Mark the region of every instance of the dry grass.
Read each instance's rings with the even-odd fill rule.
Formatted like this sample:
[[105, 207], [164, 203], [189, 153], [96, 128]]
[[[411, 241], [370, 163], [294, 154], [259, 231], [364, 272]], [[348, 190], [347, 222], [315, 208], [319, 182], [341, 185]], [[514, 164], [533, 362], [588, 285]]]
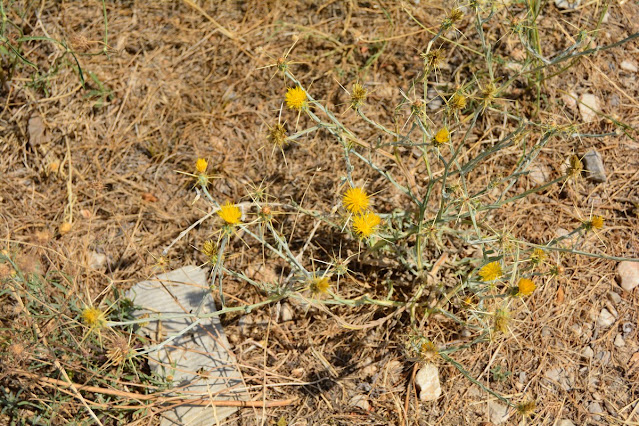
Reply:
[[[273, 201], [295, 201], [304, 208], [326, 212], [338, 205], [345, 187], [342, 153], [327, 132], [316, 132], [279, 151], [267, 143], [267, 127], [276, 124], [287, 83], [272, 65], [287, 52], [294, 75], [362, 141], [375, 145], [379, 132], [348, 109], [348, 90], [358, 80], [370, 90], [365, 113], [373, 120], [403, 126], [411, 113], [399, 90], [416, 99], [408, 83], [420, 73], [423, 51], [451, 5], [384, 2], [208, 2], [107, 4], [108, 46], [103, 54], [104, 22], [99, 2], [18, 3], [6, 12], [14, 20], [18, 9], [26, 11], [20, 26], [32, 34], [68, 41], [81, 63], [87, 87], [82, 88], [73, 62], [60, 45], [41, 41], [25, 41], [22, 51], [40, 68], [41, 80], [34, 85], [34, 70], [24, 65], [0, 88], [0, 216], [4, 231], [1, 244], [24, 274], [38, 274], [59, 285], [39, 286], [51, 312], [41, 318], [29, 315], [14, 292], [2, 291], [0, 382], [6, 391], [36, 405], [10, 410], [5, 393], [1, 421], [58, 413], [57, 423], [88, 418], [85, 404], [94, 408], [104, 423], [156, 421], [160, 405], [141, 413], [105, 409], [101, 393], [46, 386], [42, 376], [62, 380], [51, 356], [73, 375], [71, 382], [117, 391], [108, 402], [129, 403], [126, 393], [160, 388], [161, 384], [117, 376], [123, 371], [103, 368], [107, 356], [94, 339], [84, 340], [78, 311], [161, 270], [207, 261], [197, 249], [217, 232], [215, 222], [205, 222], [175, 245], [162, 264], [159, 254], [181, 232], [210, 209], [203, 197], [194, 202], [193, 180], [175, 171], [192, 172], [197, 157], [207, 158], [214, 177], [208, 190], [219, 200], [249, 200], [248, 194], [264, 187]], [[411, 385], [413, 365], [404, 348], [410, 334], [408, 313], [374, 306], [313, 308], [289, 302], [222, 319], [246, 380], [258, 400], [296, 399], [289, 407], [243, 408], [227, 424], [272, 424], [282, 417], [292, 424], [478, 424], [489, 421], [487, 402], [495, 399], [472, 384], [451, 364], [439, 363], [444, 395], [435, 403], [419, 404]], [[587, 405], [598, 400], [605, 411], [601, 424], [639, 424], [638, 295], [621, 291], [614, 278], [615, 261], [554, 253], [550, 260], [562, 273], [545, 276], [534, 295], [515, 306], [508, 335], [455, 353], [455, 358], [476, 380], [518, 403], [536, 399], [537, 408], [530, 424], [551, 424], [565, 417], [579, 424], [595, 424]], [[543, 81], [521, 78], [497, 102], [536, 124], [524, 135], [531, 147], [546, 127], [574, 125], [581, 134], [609, 134], [598, 138], [559, 136], [543, 148], [538, 159], [552, 178], [560, 176], [567, 157], [595, 148], [603, 155], [609, 179], [602, 185], [583, 179], [562, 188], [558, 185], [485, 216], [497, 232], [541, 244], [557, 236], [559, 228], [573, 230], [593, 212], [606, 216], [606, 229], [586, 237], [585, 251], [639, 258], [639, 156], [637, 152], [639, 79], [618, 65], [636, 55], [639, 45], [635, 41], [552, 68]], [[579, 30], [587, 31], [594, 45], [607, 45], [639, 32], [639, 7], [631, 2], [610, 5], [608, 22], [595, 31], [604, 4], [591, 2], [568, 14], [546, 4], [537, 29], [546, 57], [573, 44]], [[359, 244], [321, 226], [307, 246], [315, 221], [308, 216], [276, 211], [276, 224], [287, 233], [291, 247], [317, 262], [355, 255]], [[397, 300], [409, 300], [415, 279], [373, 256], [355, 256], [340, 286], [342, 297], [386, 294], [388, 282], [394, 282]], [[446, 46], [444, 62], [434, 87], [447, 97], [472, 80], [481, 67], [470, 50], [479, 48], [470, 18], [464, 18]], [[485, 29], [496, 58], [496, 78], [506, 80], [526, 54], [509, 25], [526, 14], [524, 4], [497, 8], [497, 25]], [[258, 277], [287, 275], [286, 265], [236, 237], [226, 265]], [[401, 183], [420, 191], [426, 186], [426, 169], [420, 154], [411, 148], [382, 148], [392, 155], [372, 154], [377, 163], [403, 177]], [[427, 247], [433, 263], [446, 253], [437, 279], [445, 284], [457, 282], [456, 269], [466, 258], [477, 257], [477, 249], [448, 238]], [[355, 159], [353, 179], [375, 193], [375, 209], [387, 213], [408, 203], [405, 197]], [[519, 145], [499, 152], [468, 176], [472, 193], [516, 168]], [[513, 122], [486, 113], [467, 138], [468, 155], [486, 150], [513, 128]], [[433, 317], [422, 331], [443, 348], [464, 341], [464, 333], [444, 318]], [[227, 279], [223, 289], [232, 303], [257, 303], [265, 296], [242, 282]], [[585, 125], [571, 96], [596, 94], [604, 118]], [[610, 305], [609, 291], [621, 294], [616, 325], [603, 330], [595, 326], [600, 310]], [[34, 352], [57, 327], [76, 329], [48, 354]], [[290, 133], [310, 126], [309, 118], [284, 110], [282, 117]], [[561, 367], [571, 379], [569, 391], [546, 380], [546, 372]], [[348, 405], [356, 394], [367, 395], [370, 412]], [[627, 322], [634, 327], [621, 348], [612, 343]], [[85, 366], [66, 354], [74, 342], [88, 360]], [[89, 265], [95, 253], [107, 255], [105, 266], [96, 270]], [[294, 311], [294, 321], [277, 320], [283, 306]], [[535, 185], [525, 177], [511, 191], [522, 192]], [[498, 366], [512, 374], [497, 382], [491, 370]], [[8, 279], [14, 268], [0, 262], [0, 279]], [[596, 356], [587, 360], [580, 353], [590, 345]], [[440, 127], [444, 114], [434, 112], [431, 119]], [[106, 333], [106, 348], [117, 344], [115, 337]], [[499, 185], [488, 197], [491, 202], [501, 195]], [[69, 232], [59, 232], [64, 222], [73, 223]], [[523, 418], [513, 413], [509, 424], [518, 424]], [[3, 70], [9, 70], [9, 59], [2, 57]]]

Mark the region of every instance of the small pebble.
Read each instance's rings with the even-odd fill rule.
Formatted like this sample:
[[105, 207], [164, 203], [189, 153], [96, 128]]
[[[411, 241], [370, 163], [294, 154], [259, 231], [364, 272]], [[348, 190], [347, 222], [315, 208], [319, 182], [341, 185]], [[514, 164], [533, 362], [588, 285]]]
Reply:
[[620, 65], [621, 68], [626, 71], [636, 73], [638, 70], [637, 66], [632, 62], [627, 60], [624, 60]]
[[620, 348], [625, 346], [625, 342], [621, 334], [617, 334], [614, 341], [614, 345], [617, 347], [621, 347]]
[[519, 382], [523, 384], [525, 384], [527, 380], [527, 373], [522, 371], [522, 372], [519, 373]]
[[495, 401], [489, 401], [489, 414], [492, 424], [500, 424], [506, 422], [508, 419], [508, 406]]
[[575, 92], [571, 92], [568, 94], [566, 94], [561, 97], [562, 100], [567, 107], [573, 110], [577, 110], [577, 102], [576, 100], [578, 96]]
[[582, 375], [587, 376], [587, 387], [588, 391], [592, 393], [593, 392], [598, 388], [600, 381], [597, 377], [593, 375], [588, 373], [590, 371], [589, 368], [585, 367], [584, 368], [582, 372], [581, 371]]
[[442, 107], [443, 103], [443, 102], [442, 98], [438, 95], [437, 91], [432, 87], [429, 87], [427, 93], [427, 97], [432, 100], [430, 100], [427, 104], [428, 108], [432, 111], [434, 111], [438, 110]]
[[620, 104], [620, 98], [616, 93], [611, 96], [610, 101], [611, 106], [616, 107], [618, 107]]
[[608, 294], [609, 299], [615, 304], [619, 304], [621, 301], [622, 300], [620, 295], [618, 293], [611, 291], [609, 291]]
[[633, 332], [634, 328], [634, 324], [630, 322], [624, 322], [622, 326], [622, 330], [626, 338]]
[[583, 335], [583, 330], [581, 326], [577, 324], [573, 324], [572, 326], [571, 324], [570, 330], [574, 333], [576, 337], [581, 337], [582, 333]]
[[601, 154], [595, 150], [591, 150], [586, 153], [583, 158], [584, 165], [587, 172], [588, 178], [597, 183], [602, 183], [606, 181], [606, 175], [602, 158]]
[[349, 404], [350, 406], [359, 408], [365, 411], [369, 411], [371, 407], [367, 397], [364, 395], [356, 395], [350, 399]]
[[592, 415], [593, 413], [592, 418], [594, 421], [601, 421], [601, 415], [599, 414], [603, 414], [603, 409], [601, 406], [598, 402], [593, 402], [588, 406], [588, 410]]
[[555, 0], [554, 2], [557, 8], [564, 10], [573, 10], [577, 8], [580, 4], [582, 0], [571, 0], [573, 1], [565, 0]]
[[431, 364], [427, 364], [419, 370], [415, 377], [415, 383], [420, 387], [420, 401], [433, 401], [440, 397], [442, 393], [442, 390], [440, 384], [439, 376], [437, 367]]
[[621, 286], [625, 291], [630, 292], [636, 287], [639, 286], [639, 262], [623, 261], [618, 264], [617, 271]]
[[585, 123], [593, 122], [597, 120], [597, 115], [595, 111], [600, 111], [600, 106], [598, 98], [595, 95], [586, 93], [582, 95], [580, 101], [579, 108], [582, 118]]
[[96, 270], [103, 270], [107, 262], [107, 256], [104, 254], [93, 251], [89, 253], [89, 262], [88, 262], [91, 269]]
[[590, 346], [585, 346], [581, 353], [581, 356], [587, 359], [592, 359], [594, 355], [594, 351], [593, 350]]
[[541, 185], [545, 183], [549, 180], [550, 172], [549, 168], [544, 164], [535, 164], [530, 167], [528, 176], [532, 182], [536, 185]]
[[560, 368], [549, 369], [545, 374], [545, 377], [553, 381], [559, 381], [560, 374], [564, 371]]
[[563, 419], [558, 422], [557, 426], [575, 426], [575, 425], [571, 420], [567, 419]]
[[595, 359], [603, 365], [608, 365], [609, 361], [610, 361], [611, 353], [608, 351], [600, 351], [595, 355]]
[[283, 303], [281, 306], [280, 317], [280, 321], [283, 322], [292, 321], [294, 312], [291, 306], [287, 303]]
[[615, 322], [615, 318], [612, 313], [605, 308], [604, 307], [601, 311], [597, 320], [597, 324], [599, 327], [606, 328], [611, 326]]

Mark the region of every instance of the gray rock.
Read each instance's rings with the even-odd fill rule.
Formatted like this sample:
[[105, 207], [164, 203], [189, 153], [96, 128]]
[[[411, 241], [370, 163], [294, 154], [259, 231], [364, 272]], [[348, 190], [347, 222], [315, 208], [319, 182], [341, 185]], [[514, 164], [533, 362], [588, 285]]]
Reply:
[[625, 346], [625, 342], [621, 334], [617, 334], [614, 341], [614, 345], [617, 347], [621, 347], [620, 348]]
[[586, 153], [583, 158], [583, 162], [587, 173], [588, 178], [594, 182], [599, 183], [605, 182], [607, 178], [606, 175], [602, 158], [600, 154], [595, 150], [591, 150]]
[[618, 264], [617, 271], [621, 286], [625, 291], [630, 292], [636, 287], [639, 286], [639, 262], [623, 261]]
[[575, 425], [571, 420], [567, 419], [561, 419], [557, 424], [557, 426], [575, 426]]
[[509, 417], [508, 412], [508, 406], [507, 406], [496, 401], [489, 401], [489, 413], [490, 419], [493, 424], [501, 424], [507, 421]]
[[420, 401], [435, 401], [442, 393], [437, 366], [431, 364], [427, 364], [419, 370], [415, 377], [415, 383], [419, 386], [420, 392]]
[[611, 326], [615, 321], [616, 320], [613, 314], [605, 308], [604, 307], [601, 311], [597, 320], [597, 324], [599, 327], [606, 328]]

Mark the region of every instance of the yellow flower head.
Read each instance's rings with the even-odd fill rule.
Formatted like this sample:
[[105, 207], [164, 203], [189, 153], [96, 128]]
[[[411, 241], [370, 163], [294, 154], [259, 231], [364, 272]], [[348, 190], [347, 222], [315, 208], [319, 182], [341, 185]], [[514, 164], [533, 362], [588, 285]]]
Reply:
[[443, 49], [432, 49], [427, 53], [423, 53], [419, 55], [424, 59], [424, 66], [428, 69], [438, 68], [443, 61], [445, 57]]
[[82, 312], [81, 316], [83, 320], [89, 327], [94, 328], [102, 328], [106, 324], [106, 320], [104, 312], [97, 308], [91, 307], [86, 307]]
[[346, 208], [351, 212], [357, 214], [362, 212], [366, 210], [370, 203], [370, 199], [365, 190], [359, 187], [357, 187], [347, 190], [343, 198], [343, 203]]
[[368, 94], [361, 84], [355, 82], [351, 95], [351, 107], [356, 110], [360, 108], [364, 103]]
[[298, 111], [300, 111], [308, 106], [307, 101], [307, 95], [305, 91], [300, 87], [298, 86], [294, 88], [289, 88], [286, 94], [285, 100], [288, 108]]
[[547, 257], [547, 255], [542, 248], [535, 248], [531, 257], [531, 261], [536, 264], [542, 263]]
[[314, 277], [311, 283], [311, 291], [316, 294], [318, 293], [322, 293], [324, 294], [328, 292], [330, 285], [329, 277], [326, 276], [322, 277]]
[[494, 316], [494, 320], [493, 327], [494, 331], [499, 332], [505, 333], [508, 331], [508, 327], [510, 318], [510, 313], [505, 309], [500, 308], [495, 312]]
[[217, 213], [226, 223], [230, 225], [234, 225], [240, 223], [241, 217], [241, 212], [239, 208], [229, 202], [221, 206]]
[[367, 238], [374, 234], [378, 227], [381, 222], [381, 218], [376, 214], [372, 212], [366, 212], [353, 218], [353, 227], [354, 231], [358, 234], [360, 238]]
[[424, 361], [428, 362], [432, 362], [439, 356], [439, 351], [436, 345], [430, 341], [426, 341], [421, 345], [420, 350], [420, 354]]
[[454, 111], [461, 110], [465, 108], [467, 104], [467, 100], [465, 96], [461, 93], [457, 92], [451, 98], [449, 102], [449, 108]]
[[268, 138], [269, 142], [276, 146], [280, 148], [284, 147], [287, 143], [287, 133], [286, 129], [282, 124], [278, 123], [274, 127], [269, 129]]
[[583, 163], [577, 155], [572, 155], [569, 159], [568, 165], [566, 169], [566, 176], [570, 178], [576, 179], [580, 176], [583, 169]]
[[449, 131], [446, 127], [442, 127], [436, 134], [434, 138], [434, 142], [439, 145], [446, 143], [450, 141], [450, 135]]
[[201, 174], [205, 173], [208, 165], [206, 159], [202, 158], [198, 158], [196, 162], [196, 168], [197, 172]]
[[204, 243], [201, 250], [204, 255], [212, 262], [210, 263], [215, 263], [217, 259], [217, 246], [215, 242], [211, 240], [208, 240], [204, 242]]
[[530, 401], [524, 402], [517, 405], [517, 410], [519, 414], [525, 417], [528, 417], [532, 415], [536, 409], [536, 401], [532, 400]]
[[518, 285], [518, 294], [522, 296], [527, 296], [533, 293], [536, 288], [536, 287], [535, 283], [531, 280], [526, 278], [523, 278], [519, 280]]
[[492, 281], [497, 279], [501, 277], [503, 273], [500, 263], [496, 261], [487, 264], [482, 267], [479, 271], [479, 275], [483, 281], [487, 282], [488, 281]]
[[602, 229], [604, 225], [604, 218], [601, 216], [593, 216], [590, 222], [590, 224], [591, 228], [596, 229]]

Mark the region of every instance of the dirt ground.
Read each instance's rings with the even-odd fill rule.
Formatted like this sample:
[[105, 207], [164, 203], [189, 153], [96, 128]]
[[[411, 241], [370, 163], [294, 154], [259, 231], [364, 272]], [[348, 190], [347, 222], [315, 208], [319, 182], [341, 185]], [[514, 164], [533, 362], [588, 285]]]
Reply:
[[[378, 122], [408, 121], [411, 107], [400, 103], [416, 96], [410, 84], [423, 68], [421, 54], [453, 4], [436, 2], [353, 1], [167, 2], [126, 1], [101, 3], [84, 1], [38, 2], [7, 3], [6, 14], [28, 35], [63, 40], [76, 56], [86, 82], [83, 88], [75, 61], [62, 44], [30, 39], [22, 45], [24, 56], [39, 69], [20, 63], [10, 75], [11, 58], [4, 54], [0, 107], [0, 198], [1, 248], [15, 255], [22, 268], [45, 275], [58, 271], [68, 278], [67, 297], [98, 304], [106, 287], [122, 291], [160, 271], [206, 262], [201, 245], [216, 234], [216, 221], [203, 222], [162, 257], [162, 252], [178, 235], [210, 210], [205, 197], [197, 194], [192, 176], [197, 157], [209, 159], [210, 192], [217, 200], [250, 201], [250, 195], [265, 188], [269, 202], [295, 202], [305, 208], [328, 212], [339, 204], [345, 185], [342, 152], [327, 131], [311, 133], [280, 151], [268, 143], [267, 131], [281, 116], [291, 134], [312, 125], [308, 118], [280, 108], [289, 84], [277, 70], [277, 59], [285, 55], [296, 78], [362, 140], [374, 144], [379, 132], [348, 109], [347, 89], [360, 80], [370, 91], [365, 112]], [[334, 306], [325, 311], [288, 302], [221, 319], [255, 400], [294, 400], [283, 407], [241, 409], [223, 424], [384, 424], [456, 425], [493, 424], [496, 398], [477, 387], [450, 363], [438, 362], [443, 394], [435, 402], [420, 402], [412, 385], [413, 361], [406, 354], [408, 312], [393, 315], [390, 308]], [[639, 424], [639, 293], [623, 291], [616, 280], [616, 260], [556, 253], [549, 259], [558, 274], [545, 274], [534, 295], [514, 306], [508, 336], [456, 352], [455, 358], [475, 380], [517, 403], [535, 401], [534, 415], [524, 418], [511, 408], [503, 424], [559, 424], [565, 418], [577, 424]], [[621, 62], [639, 63], [637, 39], [547, 70], [538, 94], [524, 77], [499, 102], [537, 125], [526, 137], [534, 140], [549, 126], [573, 126], [583, 137], [558, 136], [542, 149], [537, 164], [551, 179], [561, 175], [566, 159], [595, 148], [602, 156], [608, 179], [600, 184], [585, 176], [572, 185], [557, 185], [489, 214], [495, 232], [541, 244], [572, 229], [595, 214], [605, 217], [605, 227], [580, 241], [580, 250], [620, 257], [639, 258], [639, 75]], [[581, 30], [590, 48], [609, 45], [639, 32], [639, 5], [631, 0], [611, 3], [584, 2], [575, 10], [559, 10], [552, 2], [543, 4], [538, 20], [542, 51], [547, 58], [574, 44]], [[487, 29], [499, 79], [507, 80], [527, 53], [509, 26], [527, 13], [525, 4], [508, 2], [496, 4], [497, 17]], [[465, 16], [450, 35], [458, 44], [447, 45], [437, 85], [444, 93], [471, 82], [480, 67], [472, 53], [462, 47], [479, 48], [471, 17]], [[343, 296], [384, 293], [386, 280], [404, 280], [380, 261], [359, 256], [352, 262], [339, 290]], [[254, 277], [281, 276], [283, 265], [245, 237], [232, 239], [229, 265]], [[20, 370], [45, 374], [29, 360], [9, 364], [4, 345], [0, 380], [5, 389], [24, 389], [21, 399], [42, 402], [51, 390]], [[306, 247], [308, 258], [320, 262], [356, 253], [359, 245], [321, 227]], [[407, 204], [376, 172], [356, 164], [353, 178], [376, 194], [376, 208], [386, 214]], [[446, 241], [429, 247], [433, 261], [448, 255], [440, 280], [455, 282], [455, 261], [476, 255], [475, 248]], [[472, 174], [473, 185], [482, 189], [496, 176], [507, 176], [516, 166], [517, 156], [507, 149]], [[305, 246], [315, 224], [311, 217], [281, 213], [276, 220], [298, 251]], [[492, 143], [513, 124], [487, 115], [478, 121], [467, 143]], [[231, 277], [223, 284], [228, 303], [256, 303], [265, 296]], [[435, 319], [424, 327], [431, 339], [442, 347], [462, 339], [463, 332]], [[426, 173], [422, 160], [408, 148], [397, 151], [419, 188]], [[22, 318], [2, 310], [2, 341], [15, 341]], [[585, 123], [579, 101], [585, 93], [597, 96], [600, 115]], [[153, 411], [126, 415], [126, 422], [158, 422]], [[77, 406], [59, 419], [89, 418], [77, 400]], [[353, 331], [335, 318], [360, 326], [388, 317], [376, 326]], [[603, 308], [614, 315], [613, 325], [599, 325]], [[535, 186], [527, 177], [512, 189], [521, 192]], [[392, 161], [376, 153], [374, 159], [393, 171]], [[410, 295], [410, 285], [401, 285], [397, 297]], [[443, 114], [433, 109], [432, 122], [442, 123]], [[291, 320], [281, 320], [282, 308], [291, 311]], [[608, 14], [597, 31], [597, 23], [607, 5]], [[10, 27], [7, 31], [9, 41], [20, 37]]]

